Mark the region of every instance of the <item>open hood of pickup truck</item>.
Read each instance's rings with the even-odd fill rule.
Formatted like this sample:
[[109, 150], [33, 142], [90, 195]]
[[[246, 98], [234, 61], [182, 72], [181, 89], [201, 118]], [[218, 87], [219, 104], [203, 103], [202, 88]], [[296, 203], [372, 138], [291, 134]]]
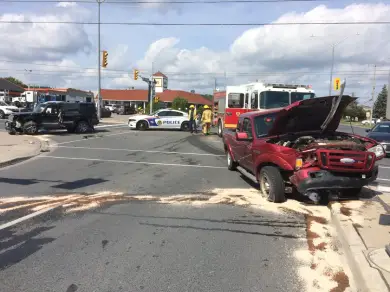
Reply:
[[343, 95], [336, 110], [332, 112], [332, 107], [337, 106], [337, 100], [341, 97], [337, 96], [329, 96], [303, 100], [293, 104], [285, 108], [276, 114], [275, 121], [268, 133], [270, 135], [281, 135], [291, 133], [318, 131], [326, 132], [327, 131], [335, 131], [338, 127], [345, 108], [353, 101], [357, 98], [346, 95]]

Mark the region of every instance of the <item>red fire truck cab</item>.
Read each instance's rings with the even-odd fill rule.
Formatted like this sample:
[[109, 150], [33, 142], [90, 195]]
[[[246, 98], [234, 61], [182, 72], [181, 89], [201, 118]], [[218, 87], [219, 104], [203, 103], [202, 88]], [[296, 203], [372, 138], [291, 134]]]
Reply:
[[252, 83], [235, 86], [226, 86], [226, 91], [216, 91], [214, 94], [214, 123], [218, 128], [218, 135], [222, 138], [223, 129], [236, 129], [239, 117], [243, 113], [251, 111], [257, 111], [282, 108], [291, 104], [297, 101], [308, 99], [315, 98], [315, 94], [311, 87], [307, 85], [275, 84], [259, 82]]

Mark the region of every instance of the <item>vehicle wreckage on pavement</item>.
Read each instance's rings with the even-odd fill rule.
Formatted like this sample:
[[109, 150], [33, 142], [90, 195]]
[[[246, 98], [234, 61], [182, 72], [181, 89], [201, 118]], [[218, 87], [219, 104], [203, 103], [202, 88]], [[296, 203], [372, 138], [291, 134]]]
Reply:
[[223, 135], [224, 146], [227, 157], [228, 169], [233, 170], [238, 169], [245, 175], [260, 183], [260, 193], [269, 200], [277, 203], [285, 201], [285, 192], [296, 191], [308, 197], [317, 204], [323, 198], [346, 196], [358, 196], [362, 187], [377, 179], [378, 167], [376, 162], [385, 156], [385, 152], [382, 146], [372, 139], [352, 134], [337, 131], [344, 109], [356, 98], [342, 94], [345, 87], [345, 80], [341, 87], [341, 92], [339, 96], [329, 96], [299, 101], [284, 108], [258, 112], [253, 112], [241, 114], [236, 131], [225, 131]]

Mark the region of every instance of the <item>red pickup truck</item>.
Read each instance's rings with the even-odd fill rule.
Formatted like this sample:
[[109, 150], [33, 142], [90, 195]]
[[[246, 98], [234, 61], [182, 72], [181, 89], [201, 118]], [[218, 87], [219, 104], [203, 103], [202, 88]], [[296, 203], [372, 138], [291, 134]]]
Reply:
[[234, 170], [238, 168], [241, 172], [259, 183], [261, 195], [271, 201], [276, 203], [285, 201], [285, 193], [293, 191], [297, 191], [317, 203], [323, 198], [358, 195], [362, 187], [375, 180], [378, 174], [378, 167], [375, 162], [386, 156], [383, 147], [374, 140], [361, 136], [336, 131], [339, 125], [344, 110], [355, 98], [343, 94], [343, 96], [330, 96], [300, 101], [282, 109], [245, 113], [240, 116], [236, 131], [225, 131], [223, 135], [224, 148], [227, 156], [228, 170]]

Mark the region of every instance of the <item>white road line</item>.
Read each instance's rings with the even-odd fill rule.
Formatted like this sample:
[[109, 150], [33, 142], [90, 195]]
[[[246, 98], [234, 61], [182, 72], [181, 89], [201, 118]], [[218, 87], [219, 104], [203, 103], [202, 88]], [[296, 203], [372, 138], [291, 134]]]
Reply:
[[66, 146], [53, 146], [53, 148], [59, 148], [78, 149], [98, 150], [121, 151], [132, 152], [158, 153], [163, 154], [172, 154], [202, 156], [217, 156], [215, 157], [226, 156], [224, 155], [219, 155], [207, 153], [203, 153], [183, 152], [170, 152], [164, 151], [146, 150], [142, 150], [134, 149], [136, 150], [128, 149], [108, 148], [96, 148], [92, 147]]
[[390, 169], [390, 166], [385, 166], [379, 165], [379, 168]]
[[186, 167], [203, 168], [222, 169], [226, 169], [226, 167], [218, 166], [197, 165], [182, 164], [164, 163], [151, 162], [131, 161], [116, 160], [100, 159], [84, 158], [66, 157], [54, 156], [50, 156], [44, 155], [46, 156], [37, 156], [38, 159], [43, 159], [50, 158], [54, 159], [73, 160], [90, 161], [111, 162], [115, 163], [134, 164], [154, 165], [169, 166]]
[[66, 204], [82, 197], [83, 196], [77, 196], [72, 198], [71, 198], [62, 202], [60, 202], [56, 205], [37, 211], [22, 217], [18, 218], [14, 220], [1, 225], [0, 226], [0, 230], [2, 230], [13, 226], [19, 223], [23, 222], [27, 220], [35, 217], [48, 212], [64, 204]]
[[101, 125], [93, 127], [95, 128], [100, 128], [115, 127], [124, 127], [128, 125], [126, 124], [110, 124], [108, 125]]
[[83, 138], [83, 139], [74, 140], [65, 142], [57, 143], [53, 145], [54, 148], [56, 145], [60, 145], [72, 143], [76, 142], [85, 141], [96, 139], [103, 138], [111, 136], [119, 135], [123, 134], [134, 133], [136, 132], [127, 131], [126, 132], [122, 132], [116, 133], [105, 135], [93, 137], [89, 137], [88, 139]]
[[378, 178], [377, 179], [377, 180], [390, 181], [390, 179]]

